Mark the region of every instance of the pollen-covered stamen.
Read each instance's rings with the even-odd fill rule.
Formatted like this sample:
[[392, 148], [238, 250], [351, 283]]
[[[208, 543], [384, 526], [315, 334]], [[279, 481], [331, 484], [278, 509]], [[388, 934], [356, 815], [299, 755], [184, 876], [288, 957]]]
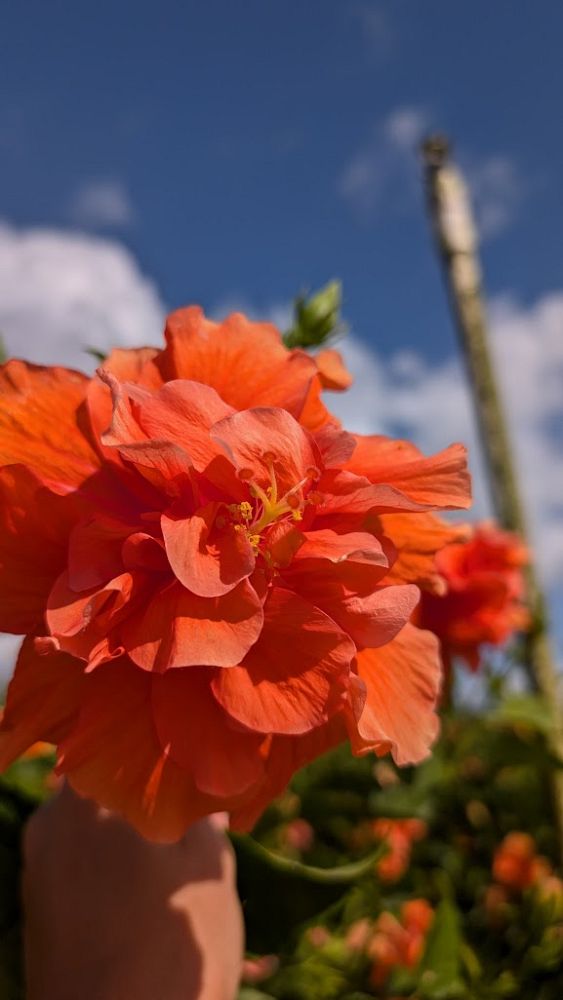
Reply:
[[247, 484], [250, 494], [257, 502], [255, 509], [248, 501], [229, 505], [229, 510], [235, 521], [235, 529], [239, 532], [243, 531], [252, 546], [257, 550], [261, 539], [261, 534], [265, 528], [284, 517], [289, 516], [296, 521], [302, 520], [304, 507], [309, 502], [308, 497], [304, 495], [304, 489], [320, 478], [320, 471], [314, 465], [308, 468], [304, 477], [287, 491], [282, 497], [277, 496], [279, 488], [274, 465], [276, 455], [267, 451], [262, 457], [268, 470], [270, 485], [264, 488], [256, 482], [250, 469], [246, 468], [239, 469], [237, 477]]
[[265, 457], [268, 466], [271, 482], [267, 494], [253, 482], [249, 484], [252, 491], [262, 502], [262, 510], [258, 518], [252, 525], [253, 532], [258, 534], [270, 524], [282, 517], [289, 514], [296, 520], [302, 520], [302, 508], [306, 502], [302, 494], [304, 487], [308, 485], [314, 477], [318, 477], [318, 470], [311, 467], [303, 478], [286, 492], [282, 497], [278, 499], [278, 489], [273, 462], [273, 457], [268, 454]]

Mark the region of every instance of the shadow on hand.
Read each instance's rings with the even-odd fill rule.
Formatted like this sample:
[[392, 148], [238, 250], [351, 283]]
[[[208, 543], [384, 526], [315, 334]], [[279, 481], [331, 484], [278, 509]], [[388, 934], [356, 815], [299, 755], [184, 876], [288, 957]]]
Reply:
[[218, 825], [210, 819], [194, 824], [178, 844], [162, 845], [147, 842], [128, 825], [65, 788], [51, 802], [41, 808], [31, 820], [26, 831], [24, 885], [27, 1000], [231, 1000], [235, 996], [243, 948], [240, 910], [234, 886], [234, 863], [230, 845]]

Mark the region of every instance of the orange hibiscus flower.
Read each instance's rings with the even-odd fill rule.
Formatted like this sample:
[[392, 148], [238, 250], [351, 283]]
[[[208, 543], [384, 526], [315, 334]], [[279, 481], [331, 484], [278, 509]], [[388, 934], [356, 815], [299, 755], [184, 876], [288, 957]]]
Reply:
[[77, 791], [124, 815], [147, 837], [176, 840], [193, 820], [214, 811], [228, 809], [234, 825], [246, 829], [301, 765], [349, 735], [356, 753], [392, 751], [398, 763], [414, 763], [425, 755], [435, 735], [440, 668], [435, 638], [408, 623], [419, 594], [417, 586], [388, 579], [397, 552], [382, 527], [382, 518], [469, 504], [464, 449], [455, 445], [434, 458], [392, 452], [376, 467], [351, 467], [358, 441], [340, 429], [319, 399], [322, 387], [345, 381], [333, 356], [318, 363], [300, 351], [287, 351], [274, 328], [234, 316], [218, 326], [190, 308], [169, 317], [165, 350], [114, 351], [94, 381], [68, 370], [8, 362], [0, 377], [0, 541], [1, 629], [27, 635], [21, 649], [0, 732], [0, 767], [40, 739], [57, 745], [57, 768]]
[[488, 522], [477, 527], [469, 541], [449, 545], [436, 554], [436, 567], [447, 583], [447, 593], [440, 595], [424, 593], [417, 612], [417, 619], [421, 626], [429, 629], [440, 638], [445, 661], [449, 664], [454, 656], [461, 657], [473, 671], [479, 668], [481, 646], [485, 644], [500, 646], [517, 630], [526, 628], [529, 622], [529, 615], [523, 603], [525, 589], [522, 568], [527, 560], [527, 549], [516, 535], [503, 531]]
[[424, 899], [411, 899], [403, 904], [398, 918], [386, 910], [379, 916], [373, 927], [370, 939], [366, 949], [367, 954], [373, 961], [370, 977], [371, 984], [378, 989], [385, 985], [393, 969], [398, 968], [413, 969], [418, 965], [423, 955], [427, 937], [434, 919], [434, 912], [430, 904]]

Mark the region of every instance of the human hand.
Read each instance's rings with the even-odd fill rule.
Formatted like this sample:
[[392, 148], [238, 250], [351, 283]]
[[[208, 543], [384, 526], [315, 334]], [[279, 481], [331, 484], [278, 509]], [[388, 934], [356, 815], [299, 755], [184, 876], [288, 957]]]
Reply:
[[50, 801], [40, 808], [28, 823], [24, 844], [24, 870], [25, 948], [27, 1000], [234, 1000], [239, 979], [243, 950], [242, 920], [234, 879], [235, 872], [233, 852], [223, 832], [220, 817], [212, 817], [194, 824], [178, 844], [164, 845], [147, 842], [125, 822], [81, 798], [66, 786]]

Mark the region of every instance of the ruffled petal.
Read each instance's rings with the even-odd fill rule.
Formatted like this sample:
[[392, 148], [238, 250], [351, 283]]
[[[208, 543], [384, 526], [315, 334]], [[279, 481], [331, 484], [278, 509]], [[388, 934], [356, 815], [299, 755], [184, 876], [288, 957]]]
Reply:
[[288, 351], [283, 344], [279, 333], [272, 324], [251, 322], [240, 314], [233, 314], [219, 324], [207, 320], [199, 307], [189, 307], [175, 311], [168, 317], [165, 332], [167, 347], [157, 359], [156, 364], [164, 380], [191, 379], [213, 387], [225, 402], [239, 410], [255, 406], [281, 406], [299, 419], [312, 380], [318, 371], [315, 361], [302, 351]]
[[366, 477], [347, 471], [334, 471], [328, 470], [316, 484], [315, 489], [320, 499], [315, 509], [315, 527], [329, 527], [341, 532], [355, 530], [368, 523], [367, 517], [393, 512], [412, 512], [425, 511], [431, 506], [413, 499], [394, 486], [383, 483], [371, 483]]
[[385, 580], [396, 583], [415, 583], [424, 589], [442, 595], [446, 588], [446, 580], [436, 564], [436, 556], [446, 545], [467, 539], [468, 529], [467, 525], [451, 524], [435, 515], [427, 513], [415, 514], [385, 514], [380, 517], [381, 530], [393, 543], [396, 549], [397, 556]]
[[420, 598], [420, 593], [417, 587], [412, 585], [379, 587], [367, 596], [347, 596], [341, 600], [322, 606], [347, 633], [352, 638], [358, 649], [369, 647], [377, 648], [391, 642], [409, 620]]
[[391, 640], [409, 619], [419, 599], [418, 587], [412, 586], [377, 586], [388, 571], [388, 559], [379, 541], [369, 534], [360, 532], [339, 535], [329, 530], [305, 533], [306, 540], [289, 566], [280, 572], [285, 583], [327, 614], [349, 635], [358, 648], [377, 647]]
[[[249, 653], [241, 666], [218, 672], [213, 682], [213, 689], [219, 701], [232, 717], [253, 731], [265, 733], [302, 734], [326, 722], [341, 706], [346, 694], [351, 662], [355, 653], [355, 646], [330, 618], [297, 595], [276, 587], [266, 601], [264, 628], [259, 640]], [[295, 646], [295, 636], [299, 637], [298, 650]]]
[[343, 562], [378, 566], [385, 570], [389, 568], [388, 556], [384, 550], [380, 541], [368, 532], [352, 532], [340, 534], [330, 529], [321, 529], [308, 531], [303, 533], [304, 541], [299, 550], [297, 557], [299, 561], [306, 560], [325, 560], [330, 563], [339, 564]]
[[80, 511], [80, 504], [75, 494], [61, 495], [50, 490], [25, 466], [14, 465], [0, 469], [0, 588], [2, 595], [0, 611], [0, 630], [17, 633], [31, 632], [42, 623], [47, 598], [54, 581], [64, 566], [66, 557], [66, 538], [72, 524]]
[[256, 408], [233, 414], [214, 425], [211, 435], [222, 447], [239, 472], [244, 474], [264, 488], [268, 488], [272, 481], [272, 466], [276, 477], [278, 497], [293, 488], [318, 466], [319, 456], [314, 450], [311, 438], [286, 410], [271, 408]]
[[56, 650], [54, 644], [48, 641], [29, 637], [24, 640], [19, 654], [14, 675], [9, 685], [5, 709], [0, 728], [0, 770], [4, 769], [17, 757], [39, 740], [56, 743], [65, 736], [74, 722], [78, 712], [83, 681], [83, 663], [68, 654]]
[[367, 695], [365, 705], [358, 723], [349, 724], [349, 734], [353, 749], [357, 754], [373, 750], [379, 753], [391, 752], [396, 762], [401, 765], [418, 763], [427, 756], [439, 730], [439, 721], [435, 711], [441, 684], [441, 664], [438, 639], [432, 634], [407, 623], [393, 641], [377, 649], [367, 649], [359, 653], [357, 659], [359, 677], [365, 684]]
[[77, 592], [101, 586], [120, 573], [123, 568], [122, 549], [124, 541], [131, 532], [130, 526], [126, 523], [96, 514], [76, 525], [70, 534], [68, 560], [68, 582], [70, 587]]
[[375, 435], [371, 436], [356, 435], [357, 446], [346, 467], [348, 471], [364, 476], [372, 482], [391, 485], [417, 503], [429, 508], [444, 509], [468, 508], [471, 503], [471, 482], [467, 466], [467, 450], [462, 444], [455, 444], [432, 456], [426, 457], [413, 445], [408, 442]]
[[13, 359], [0, 367], [0, 465], [22, 463], [32, 469], [39, 479], [61, 492], [74, 488], [94, 472], [99, 465], [99, 460], [88, 436], [87, 421], [83, 405], [89, 381], [86, 376], [66, 368], [37, 366]]
[[[170, 493], [185, 496], [190, 490], [193, 469], [205, 473], [214, 486], [222, 490], [234, 499], [241, 495], [242, 488], [221, 448], [210, 436], [209, 431], [213, 424], [232, 413], [232, 409], [224, 403], [211, 387], [188, 381], [166, 383], [156, 394], [133, 384], [121, 384], [110, 374], [101, 370], [100, 375], [111, 388], [113, 403], [113, 417], [111, 426], [102, 439], [105, 445], [118, 450], [122, 458], [135, 463], [146, 476], [146, 469], [154, 469], [159, 473], [162, 487]], [[172, 491], [170, 483], [180, 487]]]
[[137, 582], [137, 589], [146, 581], [136, 580], [131, 573], [120, 574], [100, 588], [95, 588], [78, 593], [70, 587], [68, 572], [64, 571], [54, 584], [47, 601], [46, 618], [49, 629], [63, 650], [88, 661], [88, 668], [92, 669], [104, 660], [113, 658], [123, 652], [115, 633], [116, 626], [126, 613]]
[[[112, 374], [121, 382], [132, 382], [150, 389], [159, 389], [162, 384], [162, 379], [153, 362], [159, 351], [155, 348], [141, 348], [137, 349], [115, 349], [103, 360], [103, 370]], [[87, 401], [90, 419], [97, 440], [111, 425], [113, 407], [110, 389], [101, 379], [92, 379], [88, 387]]]
[[254, 590], [247, 581], [243, 581], [227, 594], [213, 598], [203, 598], [189, 592], [179, 583], [172, 583], [148, 600], [143, 616], [131, 615], [118, 629], [123, 646], [137, 665], [148, 671], [162, 672], [170, 668], [202, 665], [229, 667], [239, 663], [259, 637], [264, 622], [262, 604]]
[[169, 749], [170, 758], [192, 774], [200, 791], [223, 798], [238, 795], [263, 779], [264, 770], [259, 750], [265, 738], [236, 727], [212, 694], [210, 683], [214, 671], [201, 667], [192, 667], [169, 672], [154, 677], [152, 701], [155, 724], [162, 747]]
[[190, 516], [186, 516], [181, 509], [168, 511], [160, 520], [170, 566], [180, 582], [193, 593], [203, 597], [213, 597], [226, 594], [253, 572], [256, 560], [254, 550], [243, 532], [235, 530], [235, 524], [228, 523], [222, 511], [223, 507], [215, 502], [200, 509]]
[[152, 678], [124, 658], [105, 665], [86, 677], [83, 689], [81, 710], [73, 729], [59, 747], [58, 770], [65, 775], [76, 792], [125, 817], [144, 836], [155, 841], [170, 842], [178, 840], [190, 824], [220, 808], [221, 804], [198, 791], [190, 774], [177, 765], [162, 748], [153, 721], [151, 700]]
[[353, 377], [344, 364], [341, 354], [337, 350], [331, 349], [326, 349], [321, 351], [314, 357], [318, 368], [320, 380], [323, 388], [335, 391], [341, 391], [350, 387], [354, 381]]

